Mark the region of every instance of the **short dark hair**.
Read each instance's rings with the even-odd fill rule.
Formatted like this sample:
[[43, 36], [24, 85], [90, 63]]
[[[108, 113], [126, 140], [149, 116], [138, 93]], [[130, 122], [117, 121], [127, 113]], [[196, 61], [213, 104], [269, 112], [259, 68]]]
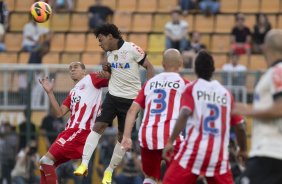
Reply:
[[80, 65], [83, 70], [87, 69], [86, 68], [84, 63], [80, 62], [79, 63]]
[[119, 29], [118, 29], [116, 25], [112, 24], [104, 24], [102, 25], [97, 27], [94, 31], [95, 36], [98, 37], [99, 34], [105, 35], [106, 36], [110, 34], [115, 38], [118, 39], [122, 39], [121, 33]]
[[198, 77], [206, 80], [210, 80], [215, 70], [213, 57], [206, 51], [205, 50], [201, 50], [198, 54], [195, 60], [195, 72]]

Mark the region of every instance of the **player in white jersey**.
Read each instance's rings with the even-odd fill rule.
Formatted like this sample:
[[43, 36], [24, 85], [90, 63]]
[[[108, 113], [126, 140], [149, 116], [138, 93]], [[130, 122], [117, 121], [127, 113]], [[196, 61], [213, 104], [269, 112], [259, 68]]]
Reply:
[[282, 184], [282, 107], [282, 30], [270, 30], [265, 37], [265, 48], [264, 53], [266, 57], [269, 67], [259, 81], [255, 89], [253, 105], [252, 109], [242, 104], [236, 104], [234, 111], [243, 115], [253, 117], [252, 144], [245, 170], [240, 181], [240, 184]]
[[[145, 178], [144, 183], [156, 184], [161, 178], [161, 170], [162, 150], [166, 144], [175, 124], [179, 112], [181, 95], [188, 81], [184, 79], [177, 73], [182, 65], [182, 57], [178, 50], [174, 49], [169, 49], [164, 52], [163, 61], [164, 73], [159, 74], [147, 81], [140, 91], [137, 97], [132, 104], [127, 114], [125, 128], [122, 143], [121, 143], [125, 150], [129, 150], [132, 146], [131, 134], [135, 122], [135, 118], [140, 110], [144, 108], [144, 115], [141, 126], [139, 130], [139, 140], [141, 148], [141, 158], [143, 171], [145, 174]], [[181, 141], [181, 137], [179, 135], [177, 142], [179, 146]]]
[[187, 85], [182, 95], [181, 102], [181, 110], [172, 134], [164, 150], [163, 156], [167, 158], [167, 153], [173, 150], [173, 143], [181, 131], [186, 127], [186, 137], [179, 150], [167, 171], [163, 183], [168, 184], [184, 183], [195, 184], [198, 176], [205, 176], [209, 184], [234, 184], [230, 169], [228, 157], [228, 147], [230, 126], [234, 125], [235, 131], [240, 149], [240, 156], [246, 157], [246, 136], [243, 124], [243, 120], [241, 116], [231, 114], [233, 103], [233, 98], [231, 93], [227, 90], [217, 81], [211, 79], [214, 69], [214, 62], [212, 57], [205, 51], [200, 51], [195, 61], [195, 72], [198, 78], [196, 81]]
[[95, 120], [100, 110], [102, 95], [102, 87], [108, 86], [108, 80], [106, 79], [98, 78], [96, 73], [86, 74], [85, 66], [80, 62], [72, 62], [69, 67], [71, 79], [75, 82], [75, 86], [72, 88], [67, 97], [60, 107], [53, 93], [54, 80], [49, 81], [48, 77], [41, 79], [40, 82], [46, 92], [55, 111], [57, 117], [62, 117], [68, 112], [70, 112], [70, 117], [67, 123], [65, 130], [60, 133], [55, 141], [51, 146], [48, 151], [40, 160], [40, 171], [41, 173], [40, 184], [58, 184], [55, 168], [60, 164], [68, 161], [72, 159], [80, 159], [82, 155], [83, 149], [86, 139], [92, 128], [95, 122]]
[[98, 117], [92, 132], [88, 135], [87, 141], [84, 148], [81, 165], [77, 168], [74, 174], [79, 175], [85, 175], [87, 171], [87, 167], [90, 159], [97, 145], [102, 133], [103, 133], [107, 126], [111, 125], [114, 118], [117, 117], [118, 121], [118, 140], [116, 144], [110, 164], [105, 171], [102, 183], [104, 184], [108, 184], [112, 182], [112, 172], [120, 163], [125, 153], [120, 144], [124, 128], [125, 119], [127, 111], [141, 88], [141, 84], [139, 70], [140, 66], [143, 66], [147, 71], [147, 79], [153, 77], [154, 73], [153, 67], [146, 57], [146, 55], [142, 49], [133, 43], [124, 41], [118, 28], [112, 24], [105, 24], [95, 29], [94, 33], [98, 40], [101, 48], [106, 51], [107, 59], [103, 67], [105, 76], [110, 76], [109, 86], [109, 90], [102, 105], [101, 115]]

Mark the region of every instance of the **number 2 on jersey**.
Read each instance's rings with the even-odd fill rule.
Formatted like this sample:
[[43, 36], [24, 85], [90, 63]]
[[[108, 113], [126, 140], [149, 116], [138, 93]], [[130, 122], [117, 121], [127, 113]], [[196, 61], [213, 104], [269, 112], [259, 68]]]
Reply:
[[219, 130], [218, 129], [211, 126], [211, 122], [215, 122], [219, 117], [220, 113], [219, 108], [217, 105], [211, 104], [207, 104], [207, 107], [210, 111], [211, 112], [213, 111], [214, 113], [204, 118], [203, 123], [204, 123], [203, 126], [205, 132], [207, 133], [214, 134], [218, 134]]
[[158, 114], [162, 113], [166, 108], [167, 104], [165, 100], [166, 96], [167, 95], [165, 90], [161, 89], [156, 89], [153, 91], [157, 96], [158, 98], [153, 100], [153, 101], [156, 105], [157, 106], [156, 108], [151, 110], [151, 113]]

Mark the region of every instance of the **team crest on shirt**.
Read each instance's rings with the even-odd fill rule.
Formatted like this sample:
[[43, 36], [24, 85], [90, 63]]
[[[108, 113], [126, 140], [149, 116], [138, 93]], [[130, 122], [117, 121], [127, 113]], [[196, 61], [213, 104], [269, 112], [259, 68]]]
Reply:
[[116, 53], [114, 56], [114, 61], [118, 61], [118, 55]]

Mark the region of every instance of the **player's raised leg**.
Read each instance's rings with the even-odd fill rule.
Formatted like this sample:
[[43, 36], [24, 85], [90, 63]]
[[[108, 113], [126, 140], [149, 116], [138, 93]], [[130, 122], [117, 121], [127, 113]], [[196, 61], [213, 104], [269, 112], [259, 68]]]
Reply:
[[112, 174], [114, 170], [121, 162], [124, 156], [126, 151], [122, 148], [121, 143], [120, 143], [122, 139], [123, 132], [118, 131], [118, 139], [115, 146], [111, 160], [109, 165], [106, 169], [104, 173], [103, 180], [102, 179], [102, 184], [107, 184], [112, 183]]
[[108, 125], [106, 123], [98, 122], [94, 125], [93, 131], [91, 131], [87, 138], [83, 149], [82, 160], [81, 164], [80, 165], [74, 172], [75, 175], [80, 176], [86, 176], [88, 173], [88, 165], [91, 157], [93, 153], [97, 146], [102, 134]]

